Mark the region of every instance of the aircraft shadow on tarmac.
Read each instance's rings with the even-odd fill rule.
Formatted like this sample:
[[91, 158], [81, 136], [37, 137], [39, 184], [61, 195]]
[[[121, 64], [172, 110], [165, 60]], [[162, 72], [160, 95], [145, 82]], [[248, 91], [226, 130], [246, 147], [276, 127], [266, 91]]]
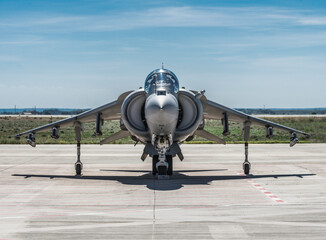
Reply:
[[208, 185], [214, 181], [238, 180], [267, 178], [272, 178], [295, 177], [302, 178], [308, 176], [313, 176], [317, 174], [281, 174], [259, 175], [247, 175], [249, 176], [241, 175], [198, 175], [190, 176], [183, 173], [203, 172], [220, 171], [225, 171], [228, 169], [215, 169], [213, 170], [186, 170], [174, 171], [174, 175], [168, 180], [159, 180], [151, 174], [151, 172], [140, 170], [101, 170], [99, 171], [118, 172], [140, 172], [146, 174], [139, 176], [90, 176], [84, 175], [80, 176], [66, 175], [54, 175], [26, 174], [12, 174], [12, 176], [19, 176], [27, 178], [33, 178], [31, 177], [39, 178], [62, 179], [89, 180], [117, 181], [123, 184], [132, 185], [143, 185], [152, 190], [167, 191], [180, 189], [185, 185]]

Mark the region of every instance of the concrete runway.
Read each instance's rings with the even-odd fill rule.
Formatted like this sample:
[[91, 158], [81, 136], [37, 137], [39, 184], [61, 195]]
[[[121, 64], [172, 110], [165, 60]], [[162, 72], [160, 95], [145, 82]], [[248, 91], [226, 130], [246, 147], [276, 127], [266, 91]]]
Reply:
[[40, 145], [35, 148], [25, 145], [0, 145], [0, 239], [311, 239], [326, 239], [326, 144], [298, 144], [292, 148], [284, 144], [271, 145], [249, 145], [249, 158], [252, 164], [252, 175], [248, 177], [242, 175], [242, 164], [244, 157], [244, 145], [182, 145], [185, 160], [181, 162], [176, 158], [174, 163], [175, 175], [169, 180], [157, 180], [150, 174], [151, 162], [149, 158], [142, 162], [140, 158], [143, 146], [121, 145], [82, 145], [82, 159], [84, 163], [83, 177], [74, 177], [74, 166], [76, 150], [74, 145]]

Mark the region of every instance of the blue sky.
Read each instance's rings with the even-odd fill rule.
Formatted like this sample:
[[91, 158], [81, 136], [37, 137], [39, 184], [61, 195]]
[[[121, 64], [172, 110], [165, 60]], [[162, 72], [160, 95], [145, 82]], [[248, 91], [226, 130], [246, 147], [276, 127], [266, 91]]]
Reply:
[[143, 86], [144, 80], [149, 72], [160, 67], [162, 62], [178, 76], [181, 86], [197, 90], [205, 89], [207, 97], [215, 101], [233, 107], [316, 107], [326, 107], [326, 5], [326, 1], [275, 0], [269, 1], [247, 1], [243, 0], [219, 1], [106, 1], [102, 0], [62, 1], [0, 0], [0, 107], [68, 107], [89, 108], [104, 104], [117, 98], [120, 93]]

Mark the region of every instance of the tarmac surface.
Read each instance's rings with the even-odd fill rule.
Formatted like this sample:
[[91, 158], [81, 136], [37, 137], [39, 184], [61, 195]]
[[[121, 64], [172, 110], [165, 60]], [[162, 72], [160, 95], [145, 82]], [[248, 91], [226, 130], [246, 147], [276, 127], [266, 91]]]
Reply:
[[0, 239], [234, 239], [326, 239], [326, 144], [298, 144], [291, 149], [288, 144], [273, 144], [269, 145], [249, 145], [249, 158], [252, 164], [252, 175], [246, 176], [242, 174], [242, 164], [244, 157], [244, 145], [181, 145], [185, 158], [182, 163], [175, 157], [174, 162], [175, 174], [168, 180], [158, 180], [150, 174], [151, 159], [147, 158], [144, 163], [140, 159], [143, 146], [121, 145], [82, 145], [83, 177], [74, 177], [74, 166], [76, 150], [75, 145], [39, 145], [35, 148], [25, 145], [0, 145]]

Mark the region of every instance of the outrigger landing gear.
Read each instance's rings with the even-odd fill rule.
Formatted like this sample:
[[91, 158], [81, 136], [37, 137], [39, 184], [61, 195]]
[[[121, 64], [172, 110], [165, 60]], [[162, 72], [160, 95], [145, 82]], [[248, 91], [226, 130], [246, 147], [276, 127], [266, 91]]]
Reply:
[[80, 160], [80, 141], [78, 141], [77, 144], [77, 162], [75, 163], [75, 167], [76, 175], [81, 175], [83, 166], [82, 162]]
[[243, 164], [244, 175], [245, 173], [246, 175], [250, 173], [251, 164], [250, 163], [248, 160], [248, 142], [245, 142], [245, 160]]
[[250, 121], [246, 121], [245, 123], [244, 121], [244, 129], [243, 127], [244, 132], [245, 150], [245, 160], [243, 164], [244, 175], [245, 173], [247, 176], [250, 172], [251, 165], [248, 159], [248, 143], [250, 136], [250, 127], [251, 123]]
[[76, 175], [79, 176], [81, 175], [83, 167], [83, 165], [80, 159], [81, 151], [80, 152], [81, 144], [80, 145], [81, 137], [81, 129], [82, 131], [81, 123], [79, 122], [75, 122], [75, 136], [77, 143], [77, 160], [75, 164], [75, 167]]

